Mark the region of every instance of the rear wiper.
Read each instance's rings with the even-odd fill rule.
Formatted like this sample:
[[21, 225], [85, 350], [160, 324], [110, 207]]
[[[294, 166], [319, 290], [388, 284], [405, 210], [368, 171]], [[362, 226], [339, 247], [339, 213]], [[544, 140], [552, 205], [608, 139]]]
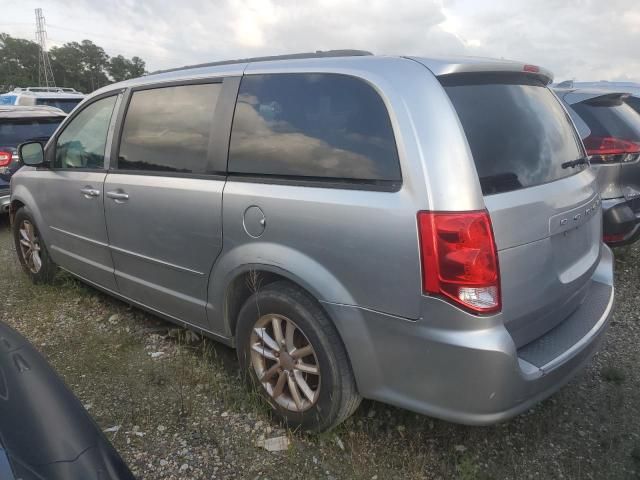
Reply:
[[575, 160], [562, 163], [561, 166], [564, 169], [568, 168], [572, 168], [581, 165], [588, 165], [589, 163], [588, 157], [583, 157]]

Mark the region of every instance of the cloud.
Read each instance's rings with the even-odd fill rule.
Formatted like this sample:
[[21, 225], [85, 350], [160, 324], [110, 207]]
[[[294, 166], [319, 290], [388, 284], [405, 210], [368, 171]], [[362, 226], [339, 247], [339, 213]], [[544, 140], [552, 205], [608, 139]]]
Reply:
[[358, 48], [386, 54], [446, 55], [463, 54], [519, 59], [542, 65], [554, 71], [557, 79], [598, 80], [632, 79], [640, 82], [640, 0], [611, 0], [605, 3], [594, 0], [449, 0], [211, 0], [184, 0], [180, 2], [121, 0], [41, 0], [36, 3], [28, 0], [4, 7], [3, 18], [16, 19], [14, 24], [0, 24], [0, 30], [32, 37], [33, 7], [42, 6], [49, 26], [49, 36], [53, 43], [88, 38], [102, 46], [111, 54], [139, 55], [146, 60], [151, 70], [224, 59], [336, 48]]
[[[578, 80], [614, 80], [631, 79], [640, 82], [640, 56], [637, 49], [640, 44], [640, 3], [636, 0], [613, 0], [605, 3], [588, 0], [539, 0], [532, 2], [505, 0], [493, 0], [490, 7], [465, 16], [460, 30], [466, 35], [472, 34], [479, 41], [479, 45], [468, 48], [469, 53], [522, 60], [542, 65], [552, 70], [557, 80], [574, 78]], [[483, 25], [480, 29], [473, 29], [472, 25]]]

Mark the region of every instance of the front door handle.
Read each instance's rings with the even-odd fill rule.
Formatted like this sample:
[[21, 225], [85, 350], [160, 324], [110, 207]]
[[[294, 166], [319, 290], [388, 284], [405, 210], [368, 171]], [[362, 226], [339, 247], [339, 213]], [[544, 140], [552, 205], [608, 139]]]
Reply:
[[129, 195], [125, 192], [118, 190], [114, 191], [111, 191], [106, 193], [107, 198], [115, 199], [116, 203], [121, 203], [126, 201], [129, 199]]
[[86, 197], [84, 198], [90, 198], [97, 197], [101, 194], [100, 190], [94, 188], [90, 186], [87, 186], [83, 188], [79, 191]]

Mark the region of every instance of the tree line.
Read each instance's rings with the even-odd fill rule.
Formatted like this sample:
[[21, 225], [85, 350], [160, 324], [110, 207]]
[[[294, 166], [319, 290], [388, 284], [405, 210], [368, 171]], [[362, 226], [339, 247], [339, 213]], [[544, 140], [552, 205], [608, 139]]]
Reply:
[[[144, 60], [136, 56], [129, 59], [121, 55], [110, 57], [102, 48], [87, 39], [80, 42], [69, 42], [60, 47], [51, 47], [48, 52], [56, 86], [74, 88], [84, 93], [88, 93], [110, 83], [140, 76], [146, 73]], [[0, 94], [16, 87], [38, 86], [39, 44], [30, 40], [13, 37], [5, 33], [0, 33]]]

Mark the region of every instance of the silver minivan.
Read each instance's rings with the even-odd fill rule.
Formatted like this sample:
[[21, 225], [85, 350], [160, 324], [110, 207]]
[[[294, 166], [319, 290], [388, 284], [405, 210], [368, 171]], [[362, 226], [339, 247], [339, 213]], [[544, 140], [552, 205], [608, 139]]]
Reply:
[[331, 428], [351, 415], [365, 397], [454, 422], [477, 425], [497, 423], [529, 408], [570, 380], [596, 351], [606, 329], [613, 302], [612, 254], [602, 243], [601, 207], [596, 182], [574, 124], [548, 85], [552, 75], [539, 67], [510, 61], [467, 58], [436, 59], [376, 56], [344, 51], [203, 65], [163, 72], [105, 87], [83, 100], [44, 147], [34, 142], [20, 146], [24, 166], [12, 179], [11, 215], [18, 257], [33, 282], [51, 281], [57, 267], [116, 297], [237, 348], [240, 365], [250, 381], [289, 425], [319, 431]]

